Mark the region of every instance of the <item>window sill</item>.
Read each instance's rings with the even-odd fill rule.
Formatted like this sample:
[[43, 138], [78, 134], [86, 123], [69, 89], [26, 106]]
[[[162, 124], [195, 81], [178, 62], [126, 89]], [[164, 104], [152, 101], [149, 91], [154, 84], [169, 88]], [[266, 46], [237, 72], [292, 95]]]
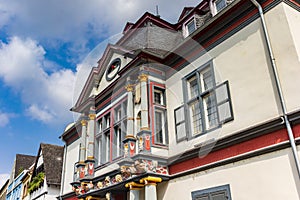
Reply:
[[152, 145], [152, 147], [164, 149], [169, 149], [169, 146], [165, 144], [156, 143]]

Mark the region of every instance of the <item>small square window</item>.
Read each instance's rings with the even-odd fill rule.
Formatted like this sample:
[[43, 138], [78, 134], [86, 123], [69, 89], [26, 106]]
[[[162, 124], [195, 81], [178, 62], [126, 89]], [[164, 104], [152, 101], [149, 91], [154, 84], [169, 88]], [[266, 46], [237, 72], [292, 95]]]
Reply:
[[158, 88], [154, 88], [154, 103], [160, 105], [164, 105], [164, 92], [163, 90]]

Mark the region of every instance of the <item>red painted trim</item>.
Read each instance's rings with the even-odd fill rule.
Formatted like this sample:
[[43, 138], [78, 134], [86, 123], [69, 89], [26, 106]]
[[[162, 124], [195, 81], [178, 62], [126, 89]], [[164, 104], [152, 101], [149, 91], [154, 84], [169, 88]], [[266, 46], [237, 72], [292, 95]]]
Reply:
[[99, 105], [97, 106], [96, 110], [98, 110], [99, 109], [110, 101], [115, 97], [124, 91], [126, 89], [123, 87], [117, 91], [112, 95], [110, 95], [112, 96], [108, 98]]
[[73, 197], [63, 198], [65, 200], [77, 200], [79, 199], [75, 196], [71, 196]]
[[150, 98], [150, 105], [151, 115], [150, 120], [152, 131], [152, 143], [155, 147], [156, 143], [155, 145], [155, 133], [154, 126], [155, 120], [154, 111], [155, 106], [153, 100], [154, 100], [153, 97], [154, 87], [158, 87], [164, 89], [165, 89], [165, 85], [160, 83], [154, 82], [151, 81], [150, 84], [149, 92]]
[[[178, 173], [195, 168], [219, 161], [226, 159], [246, 153], [276, 144], [287, 141], [289, 140], [286, 129], [282, 129], [277, 131], [264, 135], [258, 137], [223, 149], [209, 153], [209, 154], [202, 158], [198, 157], [178, 163], [169, 166], [169, 173], [172, 175]], [[295, 138], [300, 138], [300, 125], [293, 126], [294, 134]]]
[[[236, 22], [227, 29], [221, 33], [220, 33], [213, 38], [209, 41], [203, 44], [203, 48], [201, 48], [197, 49], [187, 56], [186, 55], [186, 59], [182, 59], [175, 65], [171, 68], [175, 69], [179, 67], [187, 61], [185, 60], [189, 60], [196, 55], [207, 48], [210, 45], [218, 40], [223, 37], [231, 31], [236, 28], [245, 21], [249, 19], [249, 18], [253, 16], [258, 12], [256, 8], [252, 11], [242, 18]], [[262, 6], [264, 8], [274, 1], [272, 0], [268, 0], [270, 1], [266, 1]], [[204, 33], [209, 30], [210, 27], [208, 27], [198, 34], [198, 36], [200, 36]], [[170, 69], [171, 70], [170, 68], [167, 73], [170, 73]], [[234, 9], [238, 9], [238, 7], [237, 7]], [[229, 12], [227, 12], [227, 14], [228, 16]], [[221, 18], [217, 19], [220, 20]], [[217, 21], [213, 22], [216, 23], [216, 22]], [[225, 12], [224, 14], [226, 14]]]
[[123, 98], [117, 103], [112, 107], [103, 113], [98, 117], [97, 118], [96, 120], [98, 121], [99, 119], [103, 117], [109, 113], [110, 113], [110, 131], [109, 129], [110, 135], [110, 143], [109, 147], [110, 149], [109, 162], [112, 162], [116, 159], [113, 159], [113, 154], [112, 156], [113, 152], [112, 150], [113, 146], [114, 132], [114, 112], [115, 108], [122, 104], [123, 102], [127, 100], [127, 96]]
[[299, 7], [300, 7], [300, 4], [293, 0], [290, 0], [290, 2], [291, 2]]
[[150, 83], [149, 93], [150, 101], [150, 105], [149, 107], [151, 111], [151, 115], [150, 120], [152, 132], [152, 144], [156, 143], [155, 142], [154, 137], [154, 115], [153, 100], [153, 84], [155, 83], [151, 82]]
[[113, 159], [113, 157], [112, 159], [113, 155], [113, 148], [112, 150], [113, 146], [113, 137], [114, 129], [113, 131], [114, 127], [114, 110], [112, 107], [112, 111], [110, 117], [111, 118], [110, 121], [111, 122], [110, 127], [110, 159], [109, 159], [111, 163]]
[[110, 112], [121, 104], [125, 101], [127, 100], [127, 96], [126, 96], [123, 98], [117, 103], [112, 107], [110, 108], [99, 116], [97, 117], [97, 121], [98, 120], [108, 113]]

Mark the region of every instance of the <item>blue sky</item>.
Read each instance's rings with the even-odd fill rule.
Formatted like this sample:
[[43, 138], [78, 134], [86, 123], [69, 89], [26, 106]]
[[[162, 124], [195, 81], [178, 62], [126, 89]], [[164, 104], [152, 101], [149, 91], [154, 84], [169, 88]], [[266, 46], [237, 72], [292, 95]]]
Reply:
[[[120, 35], [127, 21], [134, 22], [145, 12], [155, 13], [155, 6], [159, 4], [159, 13], [162, 18], [172, 22], [176, 22], [184, 6], [196, 6], [201, 1], [195, 0], [184, 1], [178, 0], [112, 0], [108, 1], [102, 0], [53, 0], [49, 1], [43, 0], [29, 0], [25, 1], [15, 0], [0, 0], [0, 132], [1, 136], [0, 143], [0, 186], [10, 172], [16, 153], [36, 155], [41, 142], [62, 145], [64, 145], [58, 138], [62, 133], [66, 125], [74, 120], [74, 115], [68, 110], [73, 106], [74, 92], [74, 85], [78, 86], [78, 82], [83, 82], [85, 72], [89, 71], [93, 64], [83, 65], [86, 58], [95, 47], [100, 44], [104, 47], [106, 39], [116, 35]], [[102, 47], [96, 51], [96, 59], [100, 58]]]

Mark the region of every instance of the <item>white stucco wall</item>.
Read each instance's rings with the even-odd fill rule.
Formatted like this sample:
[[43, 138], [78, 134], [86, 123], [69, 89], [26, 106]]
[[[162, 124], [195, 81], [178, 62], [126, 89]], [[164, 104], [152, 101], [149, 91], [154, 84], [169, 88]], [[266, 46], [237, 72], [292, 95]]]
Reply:
[[79, 155], [80, 139], [78, 139], [68, 146], [67, 147], [67, 151], [66, 160], [64, 160], [65, 167], [65, 171], [63, 171], [63, 177], [61, 178], [64, 178], [63, 185], [61, 189], [61, 193], [64, 194], [72, 191], [72, 187], [71, 187], [70, 183], [73, 182], [74, 171], [74, 167], [75, 163], [79, 161]]
[[215, 168], [173, 179], [168, 182], [162, 183], [158, 185], [158, 200], [166, 199], [180, 199], [191, 200], [191, 192], [228, 184], [230, 185], [231, 195], [232, 199], [245, 200], [259, 199], [272, 200], [281, 200], [283, 199], [296, 200], [300, 198], [299, 189], [298, 177], [294, 166], [291, 166], [290, 161], [293, 162], [290, 148], [283, 150], [263, 155]]
[[266, 14], [266, 22], [269, 30], [269, 34], [272, 45], [272, 48], [274, 52], [275, 61], [277, 65], [280, 80], [288, 112], [293, 112], [299, 110], [300, 106], [299, 107], [300, 97], [299, 91], [300, 79], [300, 37], [299, 39], [300, 31], [300, 13], [285, 3], [281, 3], [276, 7]]
[[[269, 121], [279, 116], [281, 112], [279, 108], [280, 106], [277, 96], [274, 89], [275, 85], [270, 74], [272, 73], [262, 29], [260, 19], [257, 19], [249, 25], [238, 32], [190, 64], [166, 81], [167, 93], [168, 126], [170, 142], [169, 149], [169, 156], [178, 154], [184, 150], [192, 149], [195, 145], [212, 138], [216, 138], [224, 137], [237, 132]], [[225, 81], [229, 81], [229, 85], [231, 96], [233, 110], [234, 120], [225, 124], [220, 128], [216, 130], [192, 140], [176, 143], [174, 117], [174, 109], [183, 104], [183, 97], [182, 78], [191, 72], [203, 65], [210, 60], [212, 60], [217, 85]], [[283, 88], [288, 110], [290, 111], [300, 110], [300, 94], [295, 92], [300, 84], [300, 67], [299, 59], [292, 36], [290, 32], [289, 25], [286, 19], [286, 10], [292, 9], [288, 5], [281, 3], [271, 10], [265, 15], [275, 55]], [[297, 34], [300, 26], [296, 26], [299, 22], [299, 12], [292, 10], [289, 14], [289, 23], [293, 25], [293, 35]]]

